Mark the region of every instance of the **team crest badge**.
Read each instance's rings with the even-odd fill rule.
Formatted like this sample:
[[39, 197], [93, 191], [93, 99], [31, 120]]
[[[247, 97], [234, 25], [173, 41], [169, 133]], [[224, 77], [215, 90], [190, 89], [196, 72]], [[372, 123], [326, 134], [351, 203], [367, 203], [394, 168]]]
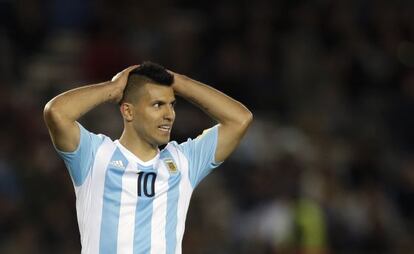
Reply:
[[165, 163], [167, 168], [170, 173], [177, 173], [178, 169], [175, 163], [172, 159], [168, 159], [164, 160]]

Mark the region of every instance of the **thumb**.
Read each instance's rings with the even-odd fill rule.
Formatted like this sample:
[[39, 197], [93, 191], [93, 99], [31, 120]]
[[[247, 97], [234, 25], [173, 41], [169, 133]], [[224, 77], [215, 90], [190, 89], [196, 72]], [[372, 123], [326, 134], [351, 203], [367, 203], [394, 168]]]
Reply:
[[128, 75], [130, 72], [140, 66], [138, 65], [132, 65], [134, 66], [129, 66], [129, 67], [125, 69], [120, 72], [119, 72], [110, 80], [113, 81], [114, 81], [118, 79], [118, 77], [119, 79], [121, 75]]
[[119, 72], [110, 80], [113, 81], [114, 81], [119, 78], [119, 77], [122, 73], [123, 72]]

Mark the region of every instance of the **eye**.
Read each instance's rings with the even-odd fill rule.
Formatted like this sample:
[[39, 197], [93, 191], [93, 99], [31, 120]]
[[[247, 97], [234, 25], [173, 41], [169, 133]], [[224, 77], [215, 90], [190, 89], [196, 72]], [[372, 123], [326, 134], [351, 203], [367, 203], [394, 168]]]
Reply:
[[153, 107], [158, 108], [160, 107], [160, 103], [155, 103], [154, 102]]

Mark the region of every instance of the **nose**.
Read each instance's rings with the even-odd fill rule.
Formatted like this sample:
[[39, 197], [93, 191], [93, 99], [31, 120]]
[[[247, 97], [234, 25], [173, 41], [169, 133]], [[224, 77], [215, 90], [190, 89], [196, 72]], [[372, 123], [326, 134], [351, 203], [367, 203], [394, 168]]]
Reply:
[[164, 113], [164, 119], [171, 121], [173, 121], [175, 117], [175, 113], [174, 108], [170, 106], [171, 107], [166, 107], [166, 109]]

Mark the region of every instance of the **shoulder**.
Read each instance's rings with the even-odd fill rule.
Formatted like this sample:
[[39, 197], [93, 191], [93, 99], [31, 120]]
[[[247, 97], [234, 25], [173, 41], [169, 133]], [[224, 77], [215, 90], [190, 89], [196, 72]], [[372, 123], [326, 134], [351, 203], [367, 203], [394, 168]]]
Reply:
[[176, 141], [171, 141], [167, 144], [163, 150], [165, 150], [171, 152], [179, 152], [184, 153], [186, 152], [186, 148], [188, 145], [190, 143], [194, 140], [190, 138], [189, 137], [186, 141], [179, 143]]
[[162, 153], [172, 153], [172, 152], [174, 153], [178, 151], [183, 152], [183, 150], [179, 143], [176, 141], [170, 141], [161, 152]]
[[177, 160], [182, 161], [183, 159], [187, 160], [188, 158], [185, 146], [182, 145], [185, 143], [179, 143], [176, 141], [170, 141], [165, 147], [165, 148], [160, 151], [160, 154], [161, 158], [165, 158], [170, 157], [175, 159], [173, 160]]
[[99, 151], [105, 150], [106, 151], [110, 151], [114, 150], [117, 146], [115, 141], [114, 141], [108, 136], [104, 134], [100, 133], [97, 134], [84, 128], [82, 125], [79, 125], [81, 130], [80, 139], [80, 143], [79, 147], [80, 149], [81, 147], [85, 154], [85, 152], [90, 151], [94, 157]]
[[112, 142], [113, 142], [112, 139], [104, 134], [100, 133], [97, 134], [87, 129], [81, 124], [79, 122], [75, 122], [78, 124], [80, 131], [81, 138], [84, 138], [89, 137], [93, 139], [101, 140], [102, 141], [106, 140], [106, 139], [111, 141]]
[[206, 129], [199, 135], [195, 139], [189, 138], [185, 142], [179, 143], [176, 141], [171, 141], [166, 145], [165, 149], [175, 150], [180, 152], [186, 156], [190, 156], [194, 153], [201, 152], [205, 152], [206, 148], [215, 148], [217, 142], [218, 130], [219, 124], [212, 127], [207, 129]]

